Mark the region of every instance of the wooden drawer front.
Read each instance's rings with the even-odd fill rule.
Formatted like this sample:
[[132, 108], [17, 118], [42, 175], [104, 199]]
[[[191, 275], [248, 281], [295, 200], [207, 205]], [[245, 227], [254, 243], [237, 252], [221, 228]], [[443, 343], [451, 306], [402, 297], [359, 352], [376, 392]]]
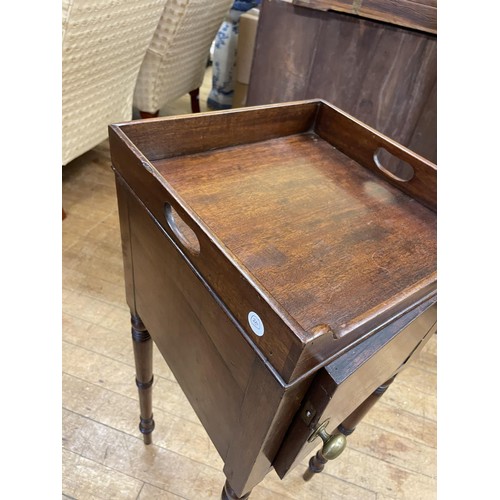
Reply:
[[[327, 419], [331, 419], [327, 429], [330, 433], [342, 422], [381, 385], [395, 374], [415, 355], [421, 350], [425, 343], [435, 331], [436, 318], [435, 297], [411, 311], [351, 350], [318, 372], [293, 421], [273, 464], [278, 474], [282, 477], [314, 449], [320, 445], [320, 439], [311, 442], [306, 442], [313, 430]], [[310, 418], [305, 417], [306, 411], [310, 412]]]
[[129, 215], [135, 301], [137, 311], [220, 454], [224, 459], [240, 418], [240, 410], [252, 368], [257, 357], [255, 352], [242, 336], [207, 287], [179, 252], [169, 237], [154, 221], [136, 198], [121, 182], [117, 184], [126, 194]]

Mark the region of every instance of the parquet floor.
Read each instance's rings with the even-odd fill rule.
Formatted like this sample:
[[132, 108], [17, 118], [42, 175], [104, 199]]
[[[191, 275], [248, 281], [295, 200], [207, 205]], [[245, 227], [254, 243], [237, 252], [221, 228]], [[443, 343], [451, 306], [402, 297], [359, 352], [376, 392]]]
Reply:
[[[222, 461], [165, 363], [156, 350], [154, 356], [154, 411], [156, 426], [153, 436], [153, 445], [145, 446], [138, 430], [138, 407], [128, 309], [125, 302], [120, 240], [113, 174], [110, 167], [109, 148], [106, 141], [63, 168], [63, 205], [68, 215], [63, 224], [63, 429], [63, 498], [86, 499], [218, 499], [224, 480]], [[307, 466], [305, 461], [282, 482], [273, 471], [252, 493], [252, 500], [275, 499], [409, 499], [430, 500], [436, 498], [436, 338], [432, 338], [415, 363], [400, 375], [381, 400], [348, 440], [348, 447], [340, 458], [326, 466], [325, 472], [306, 483], [300, 477]], [[189, 101], [185, 97], [160, 113], [175, 114], [189, 112]], [[203, 110], [209, 85], [208, 78], [201, 95]]]

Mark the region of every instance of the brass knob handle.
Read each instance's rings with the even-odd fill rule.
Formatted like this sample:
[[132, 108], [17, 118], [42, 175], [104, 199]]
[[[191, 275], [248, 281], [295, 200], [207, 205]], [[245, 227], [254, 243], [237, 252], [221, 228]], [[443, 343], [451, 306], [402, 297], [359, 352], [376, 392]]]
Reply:
[[326, 420], [315, 430], [308, 440], [309, 442], [313, 441], [316, 437], [320, 437], [324, 442], [321, 453], [325, 460], [332, 460], [338, 457], [345, 449], [347, 442], [346, 438], [343, 433], [330, 434], [325, 430], [330, 420]]

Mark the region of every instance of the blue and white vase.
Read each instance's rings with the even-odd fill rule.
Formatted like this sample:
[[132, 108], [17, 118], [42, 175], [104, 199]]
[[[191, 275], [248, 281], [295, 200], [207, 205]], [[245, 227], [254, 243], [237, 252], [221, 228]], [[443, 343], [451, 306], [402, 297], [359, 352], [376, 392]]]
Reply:
[[240, 17], [243, 13], [260, 4], [260, 0], [236, 0], [233, 4], [230, 10], [222, 24], [215, 38], [214, 43], [212, 66], [212, 87], [207, 100], [207, 107], [214, 110], [227, 109], [232, 108], [232, 103], [234, 91], [234, 76], [235, 72], [236, 56]]

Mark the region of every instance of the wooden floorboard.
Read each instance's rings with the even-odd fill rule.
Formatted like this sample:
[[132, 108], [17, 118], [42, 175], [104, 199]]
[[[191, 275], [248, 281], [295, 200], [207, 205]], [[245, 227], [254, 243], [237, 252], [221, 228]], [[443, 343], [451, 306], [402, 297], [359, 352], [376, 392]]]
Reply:
[[[152, 446], [144, 446], [138, 428], [138, 405], [128, 310], [125, 299], [118, 218], [113, 175], [110, 164], [108, 143], [106, 141], [63, 168], [63, 203], [67, 216], [62, 226], [63, 346], [63, 470], [62, 499], [131, 499], [135, 500], [178, 499], [218, 499], [224, 480], [222, 461], [168, 367], [156, 349], [154, 353], [154, 412], [156, 423]], [[436, 498], [436, 382], [437, 336], [434, 336], [411, 367], [402, 372], [382, 399], [348, 440], [348, 447], [339, 459], [327, 465], [324, 472], [305, 484], [301, 476], [307, 465], [306, 459], [282, 481], [272, 471], [254, 491], [251, 499], [409, 499], [430, 500]], [[161, 115], [189, 113], [189, 98], [185, 97], [161, 110]], [[210, 85], [210, 71], [200, 92], [202, 109], [206, 109], [206, 99]]]

